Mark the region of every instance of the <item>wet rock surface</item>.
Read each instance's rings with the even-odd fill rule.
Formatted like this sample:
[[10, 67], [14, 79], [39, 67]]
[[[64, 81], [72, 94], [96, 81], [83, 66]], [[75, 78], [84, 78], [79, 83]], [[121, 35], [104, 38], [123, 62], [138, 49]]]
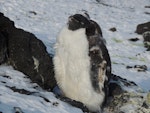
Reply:
[[148, 67], [145, 65], [136, 65], [132, 66], [126, 66], [127, 69], [134, 69], [138, 71], [139, 72], [144, 72], [148, 70]]
[[139, 40], [139, 38], [130, 38], [129, 41], [135, 42]]
[[109, 29], [109, 30], [113, 32], [116, 32], [118, 30], [114, 27]]

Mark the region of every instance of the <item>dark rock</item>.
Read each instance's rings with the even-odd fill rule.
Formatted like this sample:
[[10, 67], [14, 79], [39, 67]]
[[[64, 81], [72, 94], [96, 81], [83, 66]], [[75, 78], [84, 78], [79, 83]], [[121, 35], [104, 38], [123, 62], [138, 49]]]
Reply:
[[29, 11], [29, 13], [36, 15], [38, 14], [34, 11]]
[[[130, 113], [128, 112], [133, 113], [150, 113], [150, 109], [148, 107], [148, 109], [142, 106], [142, 104], [145, 99], [145, 97], [144, 99], [141, 93], [129, 92], [124, 92], [126, 93], [121, 93], [121, 94], [116, 96], [109, 100], [111, 101], [108, 103], [106, 108], [105, 109], [106, 112], [111, 113]], [[131, 106], [133, 106], [134, 105], [133, 109]]]
[[14, 22], [13, 22], [6, 17], [1, 13], [0, 14], [0, 32], [4, 32], [2, 33], [7, 35], [3, 36], [7, 39], [7, 43], [3, 45], [6, 45], [8, 42], [7, 48], [8, 60], [6, 61], [16, 69], [22, 72], [30, 77], [32, 81], [38, 84], [42, 87], [46, 89], [52, 89], [56, 84], [56, 80], [55, 82], [54, 75], [52, 59], [46, 50], [46, 48], [42, 41], [38, 39], [31, 33], [25, 31], [21, 29], [19, 29], [14, 26]]
[[112, 74], [110, 79], [109, 88], [109, 96], [113, 96], [114, 97], [115, 96], [123, 93], [127, 91], [125, 89], [124, 91], [124, 87], [126, 89], [132, 87], [136, 87], [137, 85], [132, 81], [130, 81], [126, 79], [120, 77], [114, 74]]
[[111, 74], [111, 82], [113, 82], [124, 85], [128, 87], [129, 86], [137, 86], [137, 84], [132, 81], [126, 80], [128, 79], [121, 78], [121, 77], [114, 74]]
[[[104, 105], [104, 109], [103, 111], [107, 113], [130, 113], [128, 112], [137, 113], [150, 113], [150, 97], [150, 93], [146, 93], [144, 94], [143, 90], [139, 87], [133, 82], [126, 79], [124, 79], [116, 75], [112, 74], [110, 81], [109, 90], [110, 88], [110, 94], [107, 100], [107, 103], [105, 107]], [[131, 106], [133, 106], [134, 105], [133, 109]], [[129, 68], [131, 68], [130, 65]], [[129, 106], [129, 110], [128, 108]], [[147, 97], [146, 95], [147, 94]]]
[[136, 71], [142, 72], [140, 71], [144, 72], [147, 71], [147, 66], [145, 65], [135, 65], [134, 68], [138, 70]]
[[142, 34], [147, 31], [150, 31], [150, 22], [146, 22], [148, 23], [139, 24], [137, 27], [135, 32], [139, 34]]
[[145, 14], [150, 15], [150, 12], [145, 12]]
[[7, 39], [4, 35], [3, 32], [0, 32], [0, 64], [4, 63], [5, 61], [6, 63], [7, 57], [7, 44], [8, 40]]
[[7, 87], [14, 91], [15, 92], [17, 92], [21, 94], [31, 95], [32, 94], [36, 92], [31, 92], [24, 89], [19, 89], [15, 87], [5, 86]]
[[122, 94], [120, 93], [124, 92], [120, 85], [118, 85], [118, 84], [114, 82], [115, 83], [110, 83], [109, 86], [109, 96], [112, 96]]
[[145, 8], [150, 8], [150, 6], [145, 6]]
[[[1, 80], [0, 79], [0, 83], [4, 85], [6, 84], [6, 82]], [[0, 93], [0, 95], [1, 95], [1, 94]]]
[[51, 101], [43, 96], [39, 96], [42, 98], [43, 98], [44, 101], [48, 103], [51, 103]]
[[148, 31], [143, 34], [144, 42], [150, 42], [150, 31]]
[[146, 102], [143, 102], [142, 108], [143, 107], [147, 109], [149, 108], [149, 107]]
[[148, 32], [143, 33], [144, 43], [145, 48], [146, 47], [149, 52], [150, 50], [150, 31], [146, 31]]
[[135, 65], [133, 66], [126, 66], [127, 69], [134, 69], [140, 72], [144, 72], [147, 71], [147, 66], [145, 65]]
[[117, 31], [118, 30], [114, 27], [109, 29], [109, 30], [113, 32]]
[[1, 76], [9, 79], [13, 79], [11, 77], [6, 75], [3, 75]]
[[128, 69], [134, 68], [131, 66], [126, 66], [127, 70]]
[[0, 81], [1, 83], [6, 84], [6, 82], [4, 81]]
[[53, 102], [52, 105], [54, 106], [58, 106], [60, 104], [57, 102]]
[[9, 37], [9, 52], [10, 64], [12, 65], [18, 70], [23, 72], [27, 75], [29, 75], [32, 81], [37, 83], [45, 88], [51, 88], [54, 86], [49, 86], [54, 83], [54, 75], [53, 68], [52, 59], [46, 51], [46, 48], [43, 43], [39, 40], [32, 34], [24, 31], [20, 29], [16, 29], [11, 35], [11, 37]]
[[135, 42], [139, 40], [139, 38], [130, 38], [129, 41], [131, 41]]
[[4, 31], [8, 29], [12, 29], [14, 26], [14, 22], [12, 21], [10, 21], [10, 19], [5, 17], [1, 12], [0, 14], [0, 31]]

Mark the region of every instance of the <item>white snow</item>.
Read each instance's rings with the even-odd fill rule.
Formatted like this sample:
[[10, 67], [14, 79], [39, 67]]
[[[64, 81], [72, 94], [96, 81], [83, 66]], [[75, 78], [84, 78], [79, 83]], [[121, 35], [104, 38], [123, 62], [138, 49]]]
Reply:
[[[101, 2], [97, 4], [96, 0], [62, 0], [64, 1], [55, 0], [0, 0], [0, 12], [4, 13], [8, 17], [15, 22], [15, 27], [21, 28], [34, 34], [43, 41], [46, 46], [49, 53], [54, 54], [53, 46], [56, 40], [56, 38], [60, 30], [64, 25], [67, 21], [68, 16], [85, 10], [89, 13], [90, 17], [99, 23], [102, 29], [103, 35], [107, 42], [107, 47], [109, 51], [111, 57], [112, 63], [112, 70], [114, 74], [118, 75], [127, 79], [133, 81], [146, 91], [150, 91], [150, 52], [144, 48], [142, 36], [134, 33], [137, 25], [146, 22], [150, 21], [150, 15], [144, 13], [149, 12], [149, 8], [145, 8], [145, 6], [150, 6], [150, 0], [98, 0]], [[0, 66], [0, 111], [3, 111], [5, 113], [12, 113], [14, 107], [20, 107], [26, 113], [45, 113], [49, 112], [62, 113], [78, 113], [82, 112], [80, 109], [74, 108], [56, 99], [52, 93], [37, 89], [32, 88], [37, 84], [30, 83], [30, 79], [24, 78], [26, 76], [20, 72], [16, 71], [8, 66]], [[41, 97], [34, 95], [25, 95], [14, 92], [4, 85], [14, 87], [21, 88], [25, 89], [29, 91], [34, 91], [41, 95], [49, 99], [52, 103], [46, 103]], [[138, 65], [146, 65], [149, 69], [145, 72], [139, 72], [135, 69], [126, 69], [127, 65], [131, 66]], [[131, 42], [127, 40], [130, 38], [136, 38], [137, 36], [140, 40], [136, 42]], [[113, 32], [108, 30], [113, 27], [116, 27], [117, 31]], [[53, 106], [52, 102], [59, 102], [59, 106]], [[1, 76], [3, 75], [9, 76], [8, 78]]]
[[[71, 106], [65, 103], [60, 101], [61, 100], [56, 99], [53, 93], [42, 90], [37, 84], [33, 83], [22, 73], [13, 69], [12, 67], [3, 65], [1, 66], [0, 67], [0, 111], [4, 113], [13, 113], [14, 107], [19, 107], [25, 113], [69, 113], [70, 111], [73, 113], [82, 113], [82, 111], [80, 109], [74, 108]], [[14, 87], [18, 89], [24, 89], [28, 91], [33, 92], [29, 95], [21, 94], [17, 92], [13, 92], [9, 87]], [[49, 100], [51, 102], [47, 102], [41, 97], [43, 97]], [[58, 104], [58, 105], [55, 104], [59, 103]], [[36, 87], [38, 88], [35, 88]]]

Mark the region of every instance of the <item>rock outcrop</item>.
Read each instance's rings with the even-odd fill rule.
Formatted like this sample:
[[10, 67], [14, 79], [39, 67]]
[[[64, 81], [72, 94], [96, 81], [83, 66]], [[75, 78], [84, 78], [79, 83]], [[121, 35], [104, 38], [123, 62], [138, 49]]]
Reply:
[[146, 94], [141, 93], [127, 92], [123, 93], [122, 93], [118, 95], [116, 95], [112, 98], [110, 98], [110, 100], [106, 108], [105, 109], [106, 112], [109, 113], [150, 113], [150, 106], [148, 102], [147, 104], [147, 102], [149, 98], [149, 93], [145, 95]]
[[137, 86], [134, 82], [130, 81], [127, 80], [115, 75], [112, 75], [110, 86], [109, 86], [111, 91], [110, 92], [111, 95], [109, 96], [108, 101], [104, 109], [104, 113], [106, 112], [107, 113], [150, 113], [150, 91], [149, 93], [143, 92], [143, 90]]
[[55, 82], [54, 75], [52, 59], [46, 50], [46, 48], [42, 41], [36, 38], [33, 34], [28, 32], [21, 29], [19, 29], [14, 26], [14, 22], [10, 20], [1, 13], [0, 14], [0, 64], [2, 63], [6, 63], [6, 62], [14, 67], [15, 69], [20, 71], [29, 76], [30, 79], [34, 82], [39, 84], [42, 88], [47, 89], [52, 89], [56, 84], [56, 80]]
[[147, 23], [144, 23], [137, 25], [136, 31], [135, 32], [139, 34], [142, 34], [147, 31], [150, 31], [150, 22], [145, 22]]
[[143, 36], [144, 42], [143, 40], [144, 44], [144, 45], [147, 49], [147, 51], [150, 51], [150, 22], [145, 22], [147, 23], [144, 23], [137, 25], [136, 31], [134, 31], [138, 34], [144, 35]]

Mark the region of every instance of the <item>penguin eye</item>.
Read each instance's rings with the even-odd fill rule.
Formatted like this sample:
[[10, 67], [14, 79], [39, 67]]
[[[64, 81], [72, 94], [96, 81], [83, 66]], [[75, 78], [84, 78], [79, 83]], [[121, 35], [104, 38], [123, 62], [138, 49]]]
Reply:
[[74, 21], [78, 23], [79, 23], [79, 20], [75, 18], [73, 18]]
[[84, 20], [85, 19], [78, 16], [76, 17], [74, 17], [74, 19], [76, 22], [82, 24], [80, 25], [85, 25]]
[[76, 22], [79, 23], [79, 21], [75, 19]]
[[97, 50], [93, 50], [92, 53], [96, 55], [100, 54], [99, 53], [99, 51]]

